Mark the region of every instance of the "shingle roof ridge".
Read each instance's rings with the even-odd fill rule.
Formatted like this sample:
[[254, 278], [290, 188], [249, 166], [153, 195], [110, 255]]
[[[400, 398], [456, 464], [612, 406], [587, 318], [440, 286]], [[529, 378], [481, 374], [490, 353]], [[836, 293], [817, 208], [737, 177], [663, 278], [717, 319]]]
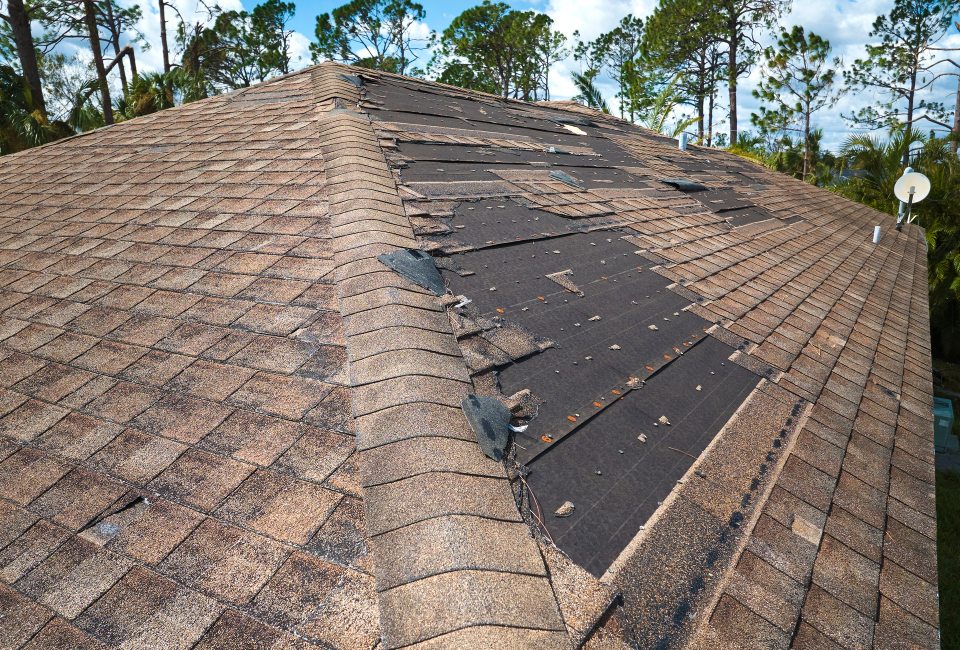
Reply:
[[[436, 647], [440, 639], [458, 636], [458, 647], [539, 648], [571, 648], [542, 556], [518, 511], [503, 465], [483, 456], [459, 407], [460, 399], [473, 390], [441, 300], [379, 264], [376, 255], [418, 246], [392, 179], [386, 162], [368, 118], [355, 111], [333, 108], [360, 100], [355, 85], [337, 76], [344, 66], [325, 64], [312, 71], [318, 101], [333, 100], [320, 124], [319, 136], [326, 166], [349, 167], [351, 158], [362, 153], [366, 164], [357, 166], [350, 182], [328, 186], [339, 300], [344, 318], [368, 533], [373, 550], [384, 649]], [[410, 348], [357, 359], [360, 336], [388, 325], [407, 332]], [[324, 143], [348, 132], [356, 146]], [[410, 366], [409, 356], [416, 352], [416, 368]], [[434, 351], [446, 347], [452, 355]]]

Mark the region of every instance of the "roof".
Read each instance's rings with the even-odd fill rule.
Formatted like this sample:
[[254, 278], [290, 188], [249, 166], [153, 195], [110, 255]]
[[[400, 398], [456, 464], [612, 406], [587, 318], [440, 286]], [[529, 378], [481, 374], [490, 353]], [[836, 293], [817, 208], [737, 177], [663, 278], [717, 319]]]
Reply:
[[[631, 648], [938, 647], [931, 372], [924, 235], [914, 224], [894, 231], [892, 217], [720, 151], [689, 146], [570, 102], [523, 103], [419, 80], [326, 63], [240, 91], [172, 109], [0, 159], [0, 648]], [[469, 395], [491, 396], [510, 409], [513, 441], [500, 463], [484, 455], [460, 403]], [[429, 251], [449, 291], [440, 297], [377, 259], [402, 248]]]

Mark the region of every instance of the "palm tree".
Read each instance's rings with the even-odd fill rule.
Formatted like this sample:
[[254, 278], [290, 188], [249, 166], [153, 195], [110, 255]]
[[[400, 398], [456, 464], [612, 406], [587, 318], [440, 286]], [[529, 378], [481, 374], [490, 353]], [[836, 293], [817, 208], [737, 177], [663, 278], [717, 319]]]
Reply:
[[69, 126], [60, 121], [49, 121], [44, 110], [34, 102], [29, 84], [9, 66], [3, 65], [0, 69], [0, 155], [17, 152], [49, 142], [74, 133]]
[[649, 129], [673, 138], [677, 137], [692, 125], [699, 121], [699, 117], [682, 117], [675, 123], [672, 128], [667, 126], [667, 121], [675, 108], [681, 104], [682, 94], [675, 88], [680, 77], [678, 75], [665, 85], [652, 100], [648, 108], [641, 113], [640, 124]]
[[592, 77], [581, 73], [573, 72], [572, 79], [580, 94], [579, 96], [574, 98], [576, 100], [582, 99], [588, 107], [600, 110], [606, 114], [611, 114], [606, 100], [602, 96], [598, 88], [594, 85]]
[[805, 148], [803, 138], [792, 139], [787, 135], [778, 141], [779, 149], [770, 154], [766, 162], [767, 166], [773, 169], [818, 186], [827, 186], [834, 182], [837, 158], [830, 152], [822, 148], [823, 130], [818, 128], [811, 131], [809, 141], [809, 153], [807, 178], [803, 179], [804, 155]]
[[129, 102], [132, 106], [132, 115], [137, 116], [150, 114], [174, 106], [174, 98], [170, 89], [172, 79], [167, 78], [171, 76], [155, 72], [135, 77], [132, 83]]

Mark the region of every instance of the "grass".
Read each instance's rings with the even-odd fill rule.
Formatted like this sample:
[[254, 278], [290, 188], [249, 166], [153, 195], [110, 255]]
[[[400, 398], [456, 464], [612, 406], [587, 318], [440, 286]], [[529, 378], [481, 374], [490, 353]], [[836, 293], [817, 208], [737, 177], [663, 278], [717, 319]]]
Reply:
[[936, 476], [937, 538], [938, 570], [940, 602], [941, 646], [944, 650], [960, 650], [960, 472], [937, 470]]

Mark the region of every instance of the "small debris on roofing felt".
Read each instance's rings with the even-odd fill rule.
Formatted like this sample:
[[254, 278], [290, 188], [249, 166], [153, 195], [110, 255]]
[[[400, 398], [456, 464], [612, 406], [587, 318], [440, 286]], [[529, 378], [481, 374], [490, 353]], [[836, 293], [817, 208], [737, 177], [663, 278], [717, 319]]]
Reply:
[[613, 344], [615, 345], [611, 345], [609, 349], [614, 350], [619, 350], [621, 349], [619, 345]]
[[377, 259], [386, 266], [396, 272], [407, 280], [429, 290], [439, 297], [447, 293], [447, 288], [444, 283], [432, 256], [420, 250], [412, 249], [398, 249], [392, 252], [378, 255]]
[[638, 437], [638, 441], [639, 439], [641, 442], [645, 443], [647, 439], [647, 437], [646, 435], [641, 433]]
[[575, 509], [575, 505], [571, 502], [567, 501], [558, 508], [555, 513], [555, 517], [567, 517], [571, 515]]
[[666, 416], [661, 416], [658, 421], [661, 423], [668, 425], [670, 424]]
[[469, 395], [461, 401], [461, 407], [468, 422], [477, 437], [478, 441], [484, 454], [498, 462], [503, 458], [503, 451], [508, 441], [511, 413], [507, 406], [497, 398], [488, 396]]

